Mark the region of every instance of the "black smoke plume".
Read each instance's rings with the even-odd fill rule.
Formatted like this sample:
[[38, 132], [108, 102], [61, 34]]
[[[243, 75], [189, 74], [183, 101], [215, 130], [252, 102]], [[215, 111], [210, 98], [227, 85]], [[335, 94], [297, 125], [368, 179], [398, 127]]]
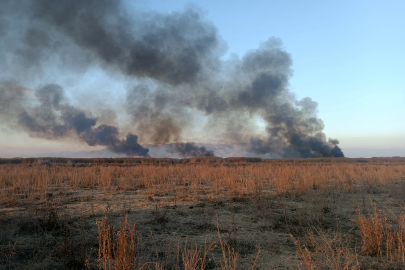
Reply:
[[[317, 116], [317, 103], [308, 98], [297, 100], [289, 88], [289, 80], [292, 75], [292, 60], [279, 39], [271, 38], [261, 44], [257, 49], [249, 51], [242, 57], [234, 56], [225, 61], [220, 59], [226, 51], [226, 45], [215, 27], [196, 8], [167, 14], [147, 13], [128, 8], [123, 1], [103, 0], [42, 0], [22, 1], [0, 0], [0, 49], [3, 53], [0, 57], [0, 79], [11, 78], [19, 81], [6, 89], [15, 89], [0, 94], [0, 117], [19, 120], [3, 122], [15, 128], [23, 128], [32, 136], [53, 139], [74, 135], [90, 145], [105, 145], [111, 150], [129, 155], [148, 155], [148, 150], [140, 146], [136, 135], [129, 134], [124, 141], [120, 140], [117, 127], [97, 123], [97, 119], [84, 111], [70, 105], [64, 100], [61, 89], [51, 84], [34, 92], [39, 105], [29, 107], [30, 102], [24, 101], [26, 88], [16, 87], [31, 81], [41, 81], [56, 70], [76, 75], [94, 67], [101, 68], [108, 74], [122, 74], [133, 86], [128, 90], [125, 108], [132, 120], [131, 126], [142, 142], [163, 145], [181, 141], [183, 131], [197, 128], [213, 138], [230, 144], [247, 144], [250, 151], [256, 154], [279, 158], [302, 157], [342, 157], [343, 153], [338, 146], [338, 140], [328, 139], [323, 132], [324, 124]], [[205, 117], [206, 122], [203, 127], [193, 119], [197, 115]], [[265, 124], [264, 130], [260, 130], [256, 124], [259, 120]], [[187, 144], [181, 144], [176, 151], [181, 153]]]
[[107, 64], [118, 68], [127, 75], [150, 78], [176, 85], [183, 83], [193, 83], [198, 77], [205, 65], [211, 65], [218, 59], [212, 59], [211, 55], [217, 48], [219, 42], [215, 27], [201, 21], [200, 14], [191, 10], [181, 13], [175, 13], [167, 16], [155, 14], [148, 20], [138, 20], [134, 21], [122, 11], [119, 1], [105, 0], [65, 0], [61, 1], [39, 0], [33, 0], [33, 19], [43, 21], [69, 37], [80, 46], [90, 51]]
[[212, 150], [208, 150], [203, 146], [200, 147], [193, 142], [189, 142], [185, 143], [174, 143], [166, 145], [166, 147], [170, 153], [173, 153], [178, 154], [184, 157], [210, 157], [215, 156], [215, 154]]
[[9, 83], [3, 83], [0, 87], [0, 92], [1, 108], [8, 113], [6, 121], [11, 121], [26, 131], [30, 136], [54, 140], [74, 136], [79, 138], [91, 146], [105, 146], [109, 149], [117, 153], [123, 153], [129, 156], [143, 156], [148, 157], [148, 149], [143, 147], [137, 142], [138, 138], [136, 135], [129, 133], [124, 141], [119, 139], [119, 131], [115, 126], [103, 125], [96, 126], [97, 122], [97, 118], [89, 116], [83, 111], [72, 106], [66, 102], [63, 89], [57, 85], [47, 85], [36, 90], [34, 97], [39, 104], [35, 105], [28, 103], [26, 95], [27, 89], [13, 85]]

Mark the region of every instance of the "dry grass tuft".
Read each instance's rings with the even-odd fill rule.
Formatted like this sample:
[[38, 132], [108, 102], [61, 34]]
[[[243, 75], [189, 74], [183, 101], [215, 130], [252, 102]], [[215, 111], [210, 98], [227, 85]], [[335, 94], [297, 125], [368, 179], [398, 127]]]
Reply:
[[304, 262], [297, 264], [299, 268], [303, 267], [308, 270], [322, 269], [351, 270], [356, 270], [360, 269], [360, 265], [355, 247], [351, 247], [346, 235], [342, 235], [336, 232], [332, 234], [330, 232], [324, 233], [316, 231], [316, 235], [311, 231], [309, 231], [307, 237], [307, 245], [303, 245], [290, 234], [293, 241], [299, 252], [299, 260]]
[[405, 209], [397, 216], [391, 212], [393, 216], [393, 220], [388, 220], [384, 211], [377, 211], [376, 205], [374, 204], [373, 214], [370, 214], [367, 219], [362, 217], [360, 207], [358, 211], [359, 219], [355, 220], [361, 232], [362, 246], [361, 252], [366, 255], [380, 257], [388, 262], [401, 262], [405, 267]]

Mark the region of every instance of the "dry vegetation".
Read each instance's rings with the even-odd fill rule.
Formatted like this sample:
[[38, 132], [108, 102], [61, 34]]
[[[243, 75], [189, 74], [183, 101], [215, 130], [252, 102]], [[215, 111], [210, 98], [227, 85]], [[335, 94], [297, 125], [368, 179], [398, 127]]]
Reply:
[[405, 269], [405, 158], [274, 160], [263, 160], [256, 158], [199, 158], [183, 160], [167, 159], [0, 159], [0, 269], [300, 269]]

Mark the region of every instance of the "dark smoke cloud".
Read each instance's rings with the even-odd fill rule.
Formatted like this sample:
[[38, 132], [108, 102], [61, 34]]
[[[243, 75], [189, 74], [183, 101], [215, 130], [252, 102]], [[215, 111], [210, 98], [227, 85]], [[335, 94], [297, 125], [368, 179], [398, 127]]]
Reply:
[[67, 103], [65, 98], [63, 89], [57, 85], [52, 84], [36, 89], [34, 97], [38, 104], [35, 105], [30, 102], [26, 95], [27, 89], [14, 85], [9, 82], [0, 86], [0, 90], [1, 110], [2, 116], [6, 116], [4, 112], [11, 112], [3, 120], [20, 127], [26, 131], [30, 136], [54, 140], [74, 136], [79, 138], [91, 146], [105, 146], [109, 149], [117, 153], [123, 153], [129, 156], [148, 156], [148, 149], [141, 146], [136, 135], [129, 133], [124, 141], [119, 139], [119, 130], [115, 126], [103, 125], [96, 126], [97, 122], [97, 118], [88, 116], [85, 111], [76, 108]]
[[171, 153], [179, 154], [180, 155], [184, 157], [206, 157], [215, 156], [215, 154], [212, 150], [208, 150], [203, 146], [200, 147], [193, 142], [189, 142], [185, 143], [174, 143], [166, 145], [167, 150]]
[[[15, 75], [21, 80], [24, 72], [31, 74], [38, 70], [39, 77], [60, 67], [54, 63], [63, 58], [65, 71], [76, 72], [78, 68], [101, 67], [107, 72], [122, 74], [137, 84], [128, 90], [125, 108], [132, 120], [132, 126], [142, 142], [158, 145], [169, 144], [169, 150], [186, 156], [195, 155], [208, 155], [213, 153], [191, 143], [180, 143], [184, 130], [196, 128], [230, 144], [246, 144], [253, 154], [277, 157], [343, 157], [338, 140], [328, 139], [323, 132], [324, 124], [317, 116], [317, 103], [308, 98], [297, 100], [289, 88], [289, 80], [292, 75], [292, 58], [285, 50], [279, 39], [271, 38], [256, 49], [249, 51], [241, 58], [235, 56], [225, 61], [221, 59], [226, 47], [215, 27], [195, 8], [169, 14], [139, 13], [129, 14], [122, 1], [104, 0], [59, 0], [35, 0], [19, 3], [3, 0], [0, 13], [0, 30], [6, 38], [0, 40], [0, 48], [6, 55], [1, 66], [8, 76]], [[54, 139], [75, 135], [90, 145], [103, 145], [116, 152], [147, 156], [147, 149], [139, 145], [137, 136], [129, 134], [125, 140], [119, 140], [118, 128], [97, 123], [97, 119], [90, 114], [67, 103], [60, 86], [48, 85], [35, 91], [36, 107], [27, 101], [26, 89], [15, 85], [25, 85], [19, 82], [0, 87], [0, 117], [15, 116], [14, 126], [20, 126], [32, 136]], [[192, 120], [195, 114], [204, 115], [208, 122], [205, 126]], [[265, 130], [257, 129], [257, 118], [265, 124]]]
[[182, 13], [173, 13], [169, 15], [155, 14], [142, 21], [138, 20], [134, 22], [122, 9], [119, 1], [105, 0], [91, 0], [87, 1], [77, 0], [51, 1], [47, 0], [32, 0], [34, 18], [45, 22], [73, 39], [77, 44], [92, 52], [107, 64], [118, 68], [127, 75], [150, 78], [176, 85], [183, 83], [193, 83], [199, 76], [204, 66], [213, 65], [218, 60], [212, 57], [221, 42], [218, 38], [215, 27], [202, 21], [199, 13], [192, 10], [188, 10]]
[[[229, 106], [236, 111], [245, 110], [252, 114], [260, 116], [266, 123], [267, 138], [250, 137], [249, 141], [251, 151], [260, 154], [271, 154], [281, 157], [342, 157], [343, 153], [337, 145], [337, 140], [326, 140], [326, 136], [322, 131], [324, 127], [323, 121], [316, 117], [317, 103], [308, 98], [297, 101], [288, 88], [288, 82], [292, 72], [291, 68], [292, 62], [290, 55], [283, 49], [280, 41], [273, 38], [264, 43], [255, 51], [248, 52], [238, 64], [233, 77], [238, 79], [230, 84], [234, 89], [234, 98], [230, 99]], [[238, 126], [231, 126], [231, 132], [237, 133]]]

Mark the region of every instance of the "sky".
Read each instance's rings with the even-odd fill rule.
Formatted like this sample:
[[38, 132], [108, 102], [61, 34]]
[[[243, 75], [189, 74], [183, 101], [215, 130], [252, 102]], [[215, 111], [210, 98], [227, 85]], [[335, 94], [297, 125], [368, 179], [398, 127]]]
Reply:
[[[285, 51], [291, 55], [293, 74], [289, 81], [288, 87], [298, 100], [308, 97], [318, 103], [318, 117], [323, 120], [325, 127], [323, 131], [327, 136], [339, 140], [339, 146], [348, 157], [405, 156], [405, 50], [405, 33], [403, 29], [405, 18], [402, 12], [405, 8], [405, 1], [248, 1], [181, 1], [153, 0], [151, 1], [126, 1], [127, 11], [133, 10], [135, 16], [140, 12], [154, 12], [168, 14], [190, 8], [199, 10], [207, 20], [215, 26], [226, 47], [221, 57], [225, 61], [236, 57], [240, 57], [259, 46], [271, 37], [279, 38]], [[73, 104], [95, 112], [99, 107], [108, 108], [118, 108], [116, 122], [125, 122], [126, 118], [125, 113], [120, 111], [119, 105], [126, 95], [127, 88], [135, 83], [120, 75], [106, 73], [102, 67], [92, 67], [74, 74], [63, 75], [57, 70], [46, 71], [40, 79], [34, 78], [28, 84], [33, 88], [45, 81], [61, 84]], [[7, 157], [71, 151], [92, 151], [105, 149], [101, 146], [91, 147], [72, 139], [57, 141], [31, 137], [25, 134], [3, 126], [0, 130], [0, 156]], [[182, 137], [197, 137], [199, 132], [186, 130]], [[83, 91], [84, 88], [99, 90], [97, 95], [90, 91]], [[130, 125], [125, 125], [125, 129], [131, 130]]]

